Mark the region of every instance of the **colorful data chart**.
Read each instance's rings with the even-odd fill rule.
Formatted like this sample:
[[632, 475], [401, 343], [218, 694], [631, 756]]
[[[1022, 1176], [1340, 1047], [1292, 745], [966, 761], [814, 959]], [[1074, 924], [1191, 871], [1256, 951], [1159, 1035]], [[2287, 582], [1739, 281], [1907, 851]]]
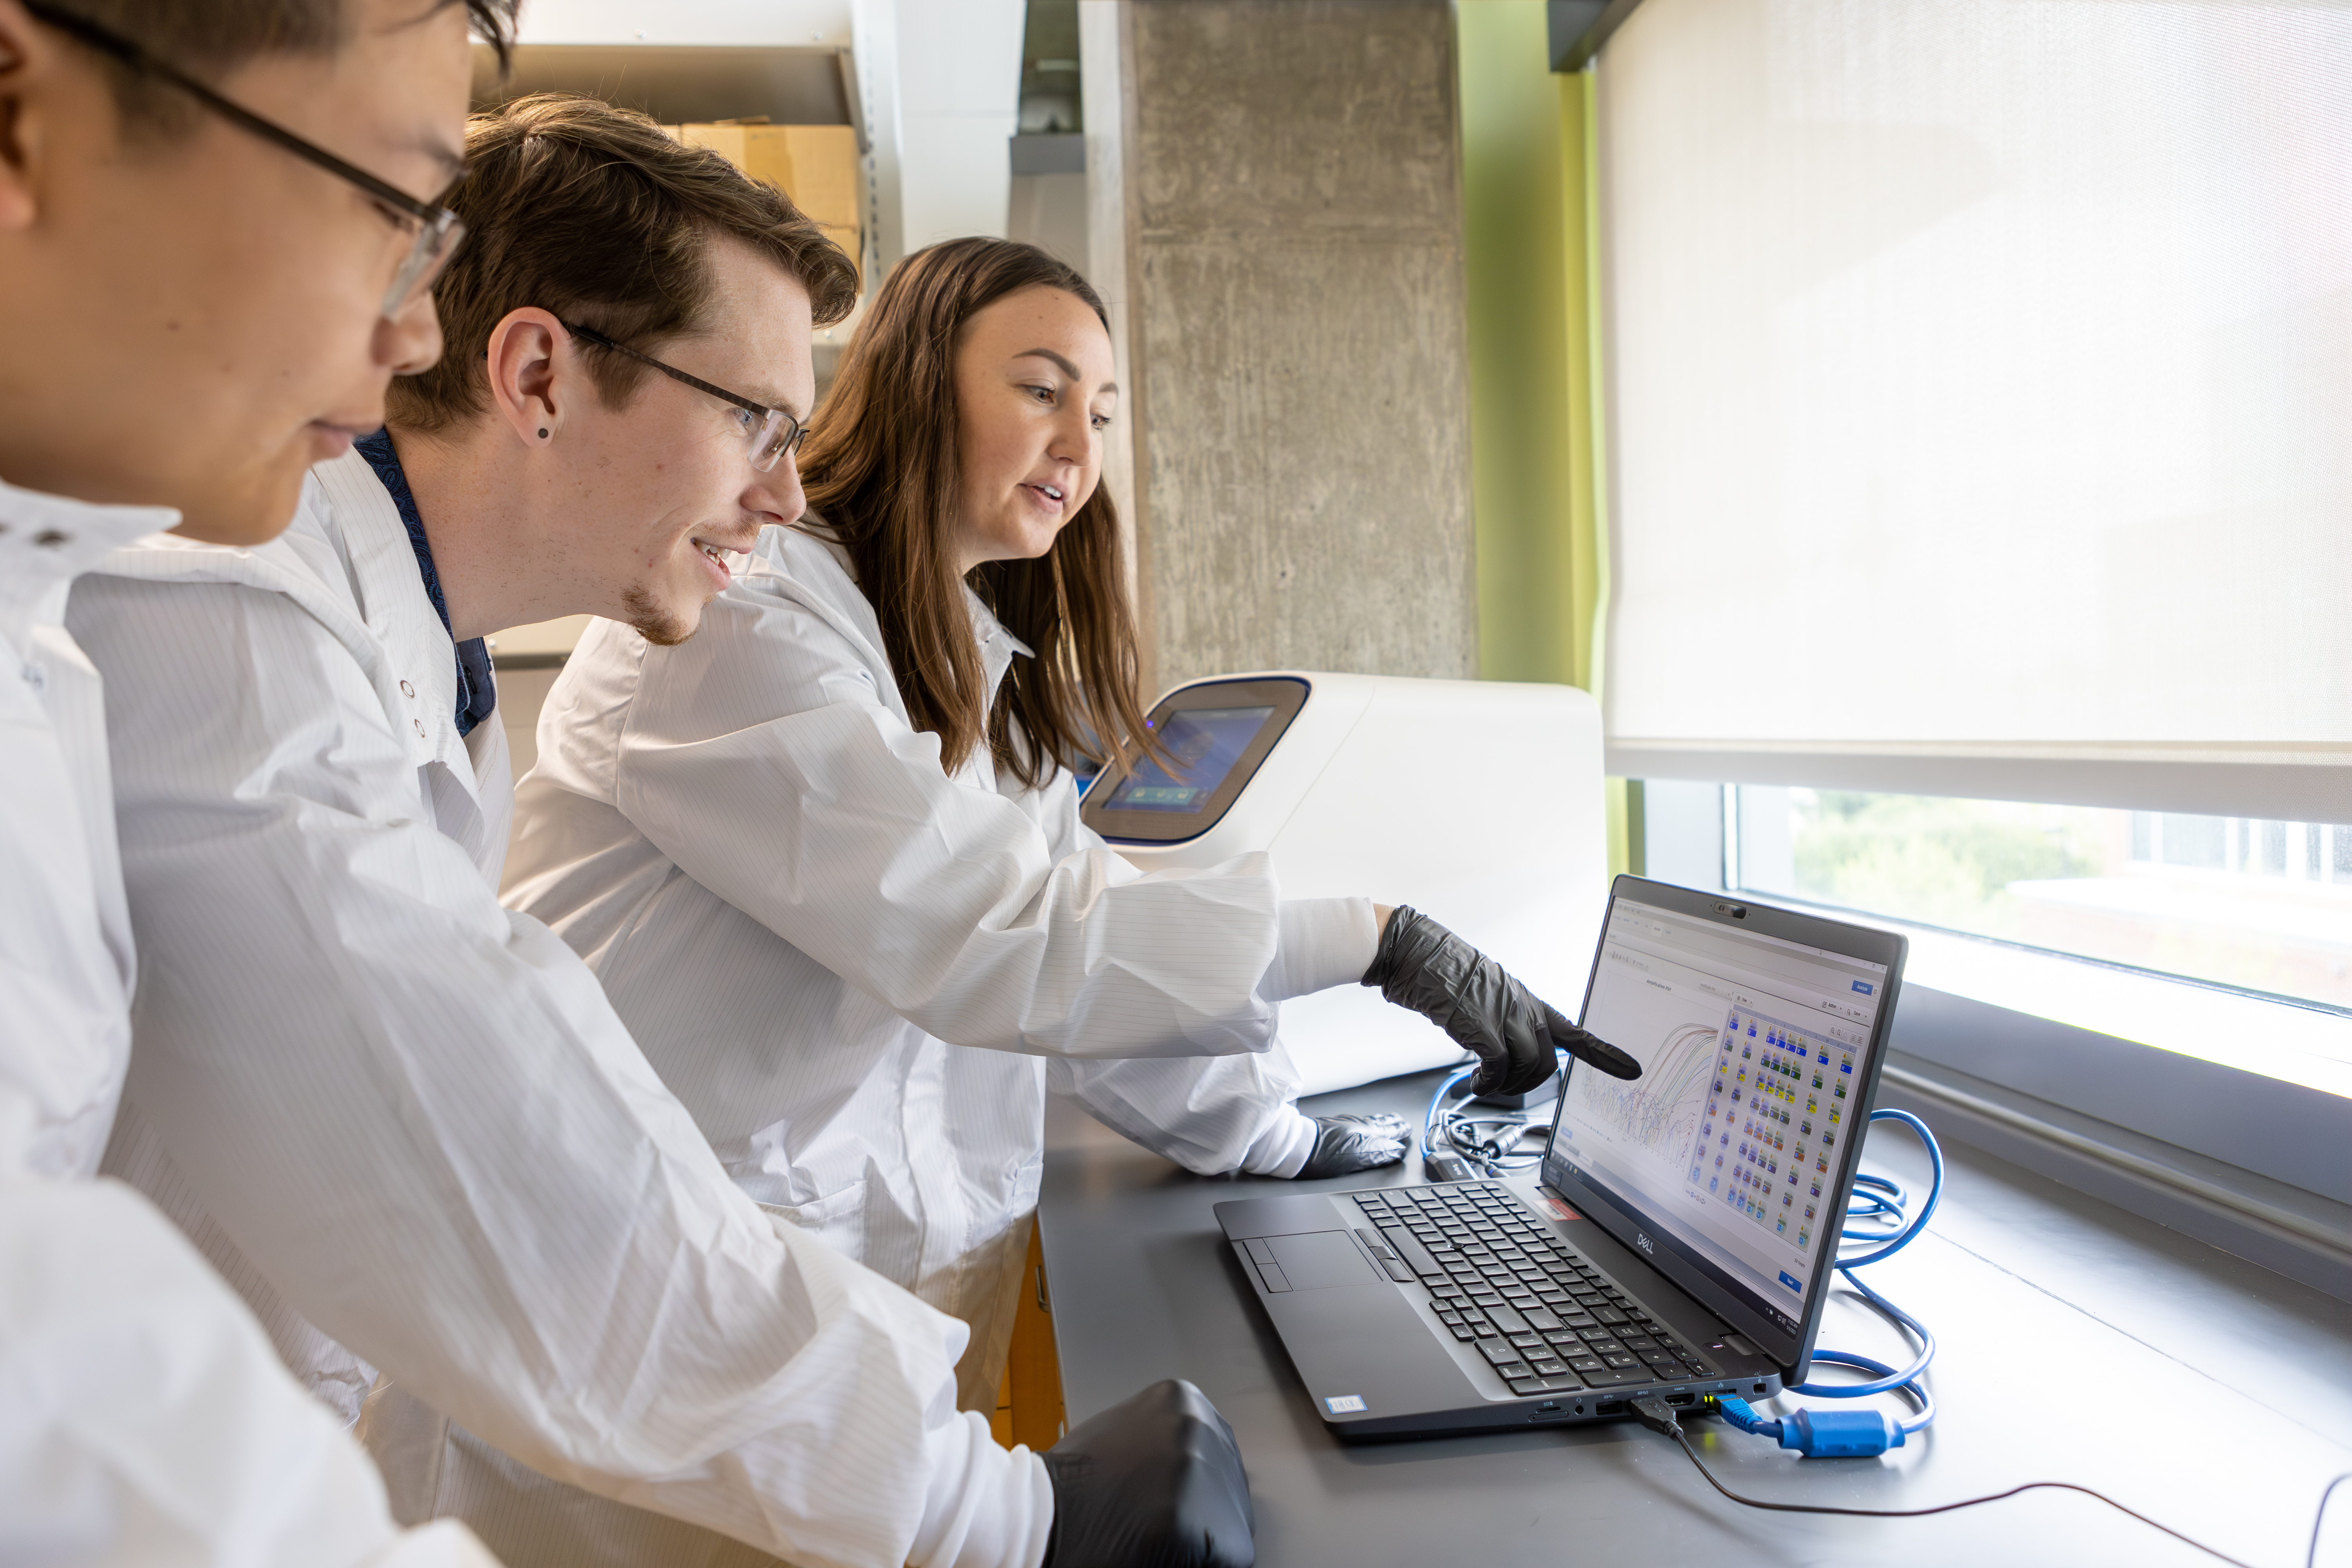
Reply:
[[1833, 1160], [1853, 1063], [1852, 1049], [1822, 1042], [1794, 1026], [1744, 1008], [1735, 1008], [1727, 1015], [1689, 1174], [1691, 1185], [1782, 1237], [1793, 1232], [1799, 1250], [1809, 1250], [1815, 1234], [1825, 1227], [1820, 1215], [1822, 1181]]

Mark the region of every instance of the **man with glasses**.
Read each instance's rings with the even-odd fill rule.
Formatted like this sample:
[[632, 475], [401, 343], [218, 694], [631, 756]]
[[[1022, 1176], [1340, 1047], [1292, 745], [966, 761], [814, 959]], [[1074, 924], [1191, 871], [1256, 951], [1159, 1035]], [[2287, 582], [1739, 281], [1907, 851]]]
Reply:
[[814, 397], [812, 322], [839, 321], [855, 302], [851, 263], [779, 194], [638, 117], [588, 100], [541, 96], [475, 121], [456, 205], [474, 231], [437, 290], [450, 355], [392, 390], [388, 430], [318, 468], [286, 540], [242, 552], [152, 542], [115, 555], [75, 593], [68, 623], [106, 676], [125, 873], [146, 959], [139, 1050], [108, 1165], [152, 1193], [253, 1297], [314, 1389], [356, 1411], [404, 1518], [457, 1514], [512, 1564], [791, 1563], [1011, 1568], [1247, 1563], [1247, 1495], [1229, 1431], [1196, 1391], [1171, 1383], [1066, 1438], [1055, 1459], [997, 1447], [982, 1415], [957, 1413], [952, 1372], [966, 1328], [749, 1200], [643, 1058], [585, 965], [544, 926], [496, 902], [512, 793], [486, 634], [580, 611], [623, 620], [657, 644], [686, 638], [762, 526], [796, 520], [803, 503], [792, 455]]
[[459, 169], [472, 23], [504, 49], [511, 5], [373, 0], [226, 0], [201, 8], [148, 0], [0, 0], [0, 1562], [144, 1561], [302, 1564], [488, 1563], [462, 1529], [399, 1534], [369, 1458], [281, 1367], [263, 1328], [163, 1217], [120, 1184], [91, 1181], [110, 1137], [130, 1048], [134, 946], [120, 876], [100, 678], [58, 623], [71, 583], [110, 548], [158, 529], [225, 543], [268, 540], [290, 519], [305, 469], [378, 424], [389, 378], [432, 363], [441, 341], [426, 288], [456, 236], [431, 202]]

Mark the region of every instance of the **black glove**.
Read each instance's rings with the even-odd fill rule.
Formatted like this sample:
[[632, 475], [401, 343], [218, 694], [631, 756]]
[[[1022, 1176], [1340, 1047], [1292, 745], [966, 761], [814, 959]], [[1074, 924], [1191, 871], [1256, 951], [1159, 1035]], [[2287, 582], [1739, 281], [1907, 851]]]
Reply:
[[1043, 1568], [1250, 1568], [1255, 1561], [1253, 1508], [1234, 1432], [1203, 1393], [1187, 1381], [1165, 1380], [1079, 1425], [1042, 1455], [1054, 1490], [1055, 1514]]
[[1307, 1180], [1342, 1175], [1401, 1162], [1411, 1142], [1411, 1130], [1403, 1118], [1385, 1113], [1348, 1113], [1315, 1118], [1317, 1135], [1312, 1150], [1295, 1179]]
[[1379, 987], [1388, 1002], [1421, 1012], [1483, 1061], [1471, 1084], [1475, 1094], [1522, 1094], [1542, 1084], [1556, 1070], [1555, 1047], [1613, 1077], [1631, 1079], [1642, 1075], [1638, 1061], [1572, 1024], [1468, 943], [1407, 905], [1394, 910], [1361, 984]]

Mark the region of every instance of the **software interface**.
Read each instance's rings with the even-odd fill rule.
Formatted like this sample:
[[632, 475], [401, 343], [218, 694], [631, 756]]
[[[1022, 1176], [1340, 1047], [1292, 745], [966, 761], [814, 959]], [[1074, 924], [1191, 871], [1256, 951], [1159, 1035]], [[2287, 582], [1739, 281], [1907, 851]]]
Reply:
[[1583, 1069], [1569, 1075], [1553, 1149], [1640, 1216], [1713, 1263], [1792, 1329], [1801, 1315], [1822, 1247], [1833, 1248], [1839, 1218], [1832, 1181], [1847, 1140], [1859, 1134], [1858, 1086], [1886, 977], [1885, 966], [1763, 935], [1718, 926], [1621, 899], [1613, 905], [1583, 1025], [1643, 1062], [1643, 1077], [1628, 1082]]
[[1197, 813], [1203, 809], [1276, 709], [1270, 706], [1182, 710], [1165, 715], [1156, 727], [1160, 740], [1176, 765], [1173, 776], [1148, 756], [1139, 759], [1130, 773], [1106, 803], [1109, 810]]

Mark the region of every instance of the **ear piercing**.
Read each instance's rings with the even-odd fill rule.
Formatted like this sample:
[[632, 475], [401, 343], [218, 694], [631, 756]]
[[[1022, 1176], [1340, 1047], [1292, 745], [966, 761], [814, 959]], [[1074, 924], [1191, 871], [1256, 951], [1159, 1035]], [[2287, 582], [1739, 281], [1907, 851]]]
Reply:
[[550, 437], [550, 431], [543, 427], [539, 429], [538, 433], [539, 438], [545, 439]]

